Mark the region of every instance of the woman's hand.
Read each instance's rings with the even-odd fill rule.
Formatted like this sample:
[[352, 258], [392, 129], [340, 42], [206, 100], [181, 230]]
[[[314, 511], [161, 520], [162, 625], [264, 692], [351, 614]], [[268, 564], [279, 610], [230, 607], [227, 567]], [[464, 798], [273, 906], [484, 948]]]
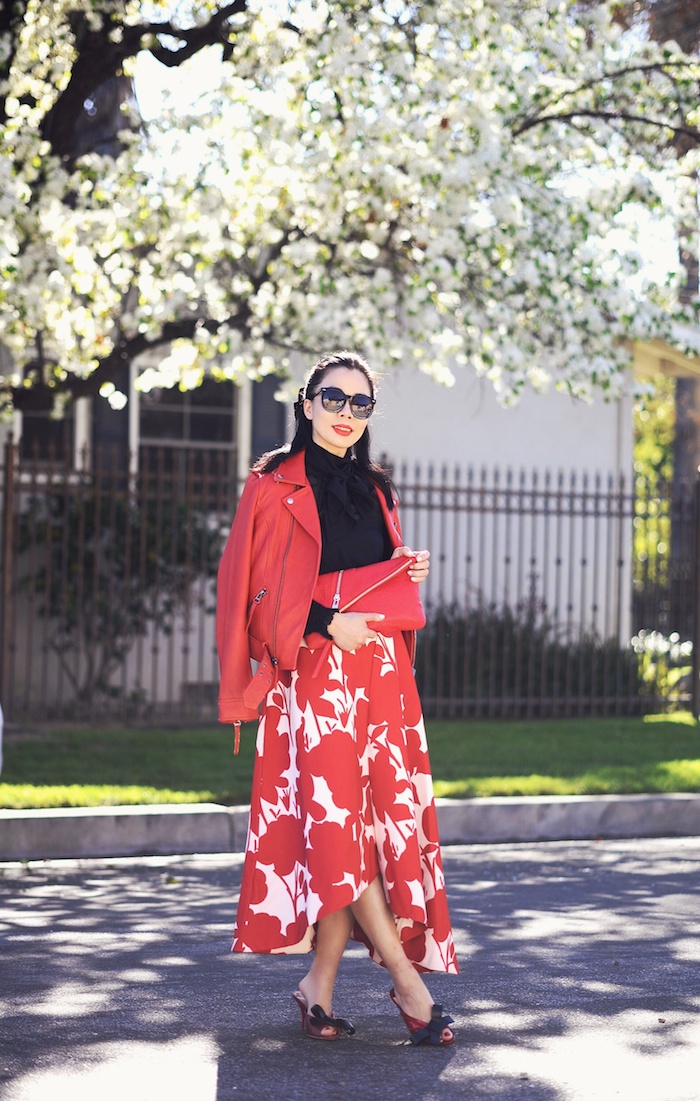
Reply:
[[384, 615], [377, 613], [366, 613], [336, 612], [328, 627], [328, 631], [334, 643], [345, 651], [352, 652], [377, 638], [377, 632], [369, 624], [379, 622], [384, 619]]
[[430, 566], [429, 562], [430, 552], [427, 550], [416, 552], [407, 547], [403, 546], [395, 549], [392, 555], [392, 559], [403, 556], [415, 556], [416, 560], [409, 568], [408, 575], [411, 579], [417, 583], [422, 583], [428, 576]]

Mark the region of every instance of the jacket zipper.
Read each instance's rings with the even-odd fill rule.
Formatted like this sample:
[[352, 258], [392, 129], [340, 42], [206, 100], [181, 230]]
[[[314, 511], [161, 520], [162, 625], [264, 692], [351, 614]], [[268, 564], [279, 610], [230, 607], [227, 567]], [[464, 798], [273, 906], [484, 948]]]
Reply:
[[253, 597], [249, 603], [247, 613], [247, 627], [249, 627], [251, 622], [255, 604], [259, 606], [263, 598], [268, 592], [267, 588], [264, 587]]
[[250, 612], [254, 603], [259, 605], [262, 599], [267, 593], [268, 591], [266, 587], [263, 587], [251, 600], [249, 604], [248, 611]]
[[272, 646], [273, 654], [271, 658], [273, 665], [277, 665], [276, 650], [276, 638], [278, 617], [282, 594], [288, 556], [291, 544], [294, 524], [294, 517], [290, 513], [290, 521], [289, 532], [283, 556], [281, 572], [276, 604], [273, 617], [272, 642]]

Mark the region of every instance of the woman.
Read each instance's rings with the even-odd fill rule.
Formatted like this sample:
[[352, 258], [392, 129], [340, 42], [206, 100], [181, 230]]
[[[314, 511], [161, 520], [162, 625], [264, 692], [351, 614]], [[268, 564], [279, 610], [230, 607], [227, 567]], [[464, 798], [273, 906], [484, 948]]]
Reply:
[[[416, 1043], [453, 1043], [452, 1019], [434, 1004], [420, 973], [428, 971], [458, 972], [445, 893], [424, 728], [412, 668], [414, 637], [381, 635], [380, 613], [337, 612], [312, 601], [317, 575], [414, 553], [402, 543], [396, 503], [387, 475], [370, 459], [368, 421], [375, 405], [374, 381], [365, 360], [353, 353], [343, 352], [320, 358], [295, 404], [296, 431], [291, 445], [263, 456], [255, 465], [244, 489], [219, 571], [217, 638], [221, 668], [220, 719], [237, 727], [262, 711], [258, 731], [249, 830], [233, 949], [242, 952], [302, 952], [315, 949], [311, 965], [294, 995], [307, 1035], [330, 1041], [354, 1030], [348, 1021], [333, 1017], [333, 991], [339, 963], [349, 937], [365, 942], [373, 959], [387, 967], [393, 983], [390, 994]], [[419, 585], [428, 575], [429, 553], [417, 553], [408, 574]], [[322, 636], [331, 641], [319, 649], [312, 642]], [[260, 664], [252, 678], [250, 658]]]

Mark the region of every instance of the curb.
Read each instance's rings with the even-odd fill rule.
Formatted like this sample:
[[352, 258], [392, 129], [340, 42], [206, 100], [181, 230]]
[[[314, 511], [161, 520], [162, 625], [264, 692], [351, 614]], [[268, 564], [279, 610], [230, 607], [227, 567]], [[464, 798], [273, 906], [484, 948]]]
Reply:
[[[0, 862], [51, 859], [242, 852], [245, 846], [249, 810], [248, 806], [226, 807], [213, 804], [106, 807], [13, 811], [0, 809]], [[508, 797], [458, 800], [436, 799], [439, 830], [443, 845], [674, 836], [700, 836], [700, 794], [659, 795]]]
[[249, 807], [227, 807], [205, 803], [144, 806], [130, 806], [11, 811], [0, 809], [0, 861], [13, 861], [91, 857], [190, 854], [200, 852], [235, 852], [244, 850], [248, 820]]
[[456, 801], [445, 799], [436, 800], [442, 844], [526, 842], [700, 835], [700, 794], [664, 794], [515, 797], [499, 797]]

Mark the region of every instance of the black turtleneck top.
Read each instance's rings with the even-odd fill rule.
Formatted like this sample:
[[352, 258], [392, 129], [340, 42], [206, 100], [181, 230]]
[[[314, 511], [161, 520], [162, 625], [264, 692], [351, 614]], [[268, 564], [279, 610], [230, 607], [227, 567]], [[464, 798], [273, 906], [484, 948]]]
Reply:
[[[374, 483], [361, 471], [349, 452], [344, 456], [337, 456], [311, 441], [306, 447], [305, 456], [306, 473], [314, 494], [319, 513], [322, 541], [320, 572], [324, 573], [368, 565], [390, 558], [393, 550]], [[334, 614], [333, 610], [312, 601], [305, 633], [318, 632], [329, 638], [327, 627]]]

